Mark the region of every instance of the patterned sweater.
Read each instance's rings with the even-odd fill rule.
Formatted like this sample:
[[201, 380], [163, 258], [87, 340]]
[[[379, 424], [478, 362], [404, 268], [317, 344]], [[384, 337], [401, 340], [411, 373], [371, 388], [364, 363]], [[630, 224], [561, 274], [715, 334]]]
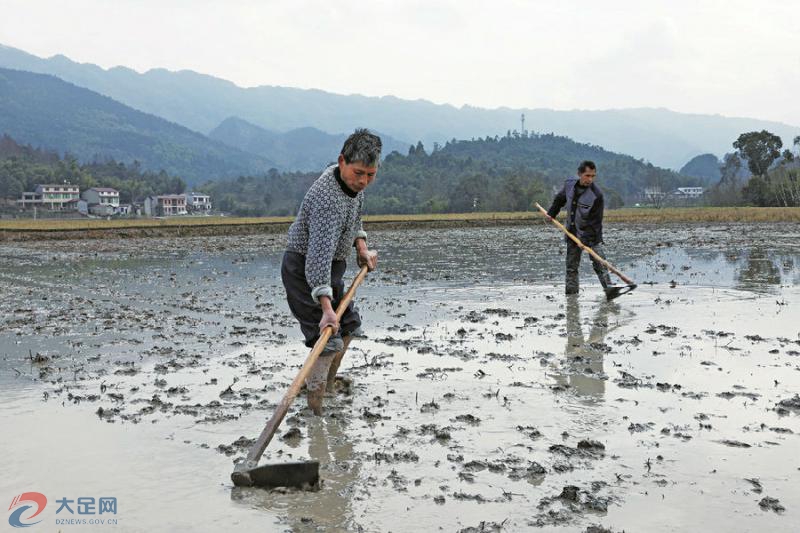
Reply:
[[312, 289], [312, 299], [319, 304], [319, 296], [327, 296], [333, 299], [333, 293], [331, 285], [331, 261], [346, 259], [357, 238], [367, 238], [362, 225], [361, 217], [363, 206], [363, 190], [352, 197], [345, 192], [337, 179], [338, 166], [334, 165], [325, 169], [321, 176], [314, 182], [304, 197], [297, 216], [288, 233], [287, 250], [305, 255], [305, 274], [307, 283]]

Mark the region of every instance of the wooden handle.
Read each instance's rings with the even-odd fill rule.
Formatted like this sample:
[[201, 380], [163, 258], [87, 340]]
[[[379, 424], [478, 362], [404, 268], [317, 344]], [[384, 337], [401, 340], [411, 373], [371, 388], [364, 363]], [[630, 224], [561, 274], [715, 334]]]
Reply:
[[[301, 369], [293, 381], [270, 419], [249, 452], [246, 461], [257, 463], [288, 411], [294, 399], [299, 392], [304, 382], [332, 334], [333, 328], [329, 325], [324, 330], [315, 344]], [[340, 320], [355, 294], [356, 290], [366, 277], [368, 270], [367, 266], [363, 266], [337, 307], [336, 317]]]
[[589, 247], [582, 243], [579, 238], [570, 232], [557, 220], [553, 217], [550, 217], [545, 209], [540, 204], [535, 203], [536, 207], [557, 227], [562, 231], [583, 250], [589, 253], [590, 255], [629, 285], [636, 285], [633, 281], [618, 270], [609, 262], [600, 256]]

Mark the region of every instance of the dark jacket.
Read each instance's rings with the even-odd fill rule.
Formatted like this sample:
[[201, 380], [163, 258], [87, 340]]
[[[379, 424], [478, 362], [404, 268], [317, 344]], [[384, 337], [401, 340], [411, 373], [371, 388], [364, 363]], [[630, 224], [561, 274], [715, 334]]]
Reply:
[[604, 210], [604, 198], [601, 190], [593, 183], [577, 198], [576, 209], [572, 210], [575, 188], [578, 178], [574, 177], [566, 179], [564, 185], [555, 197], [548, 211], [548, 215], [554, 217], [558, 214], [562, 207], [567, 206], [567, 228], [575, 231], [576, 236], [588, 247], [603, 242], [602, 227], [602, 222]]

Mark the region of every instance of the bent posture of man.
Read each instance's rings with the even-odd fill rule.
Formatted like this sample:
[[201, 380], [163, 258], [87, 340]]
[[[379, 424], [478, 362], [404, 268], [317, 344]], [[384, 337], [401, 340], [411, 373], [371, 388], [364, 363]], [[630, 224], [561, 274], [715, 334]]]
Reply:
[[379, 164], [382, 144], [380, 138], [365, 129], [357, 129], [344, 143], [336, 165], [327, 167], [306, 193], [295, 221], [289, 229], [287, 247], [283, 259], [281, 272], [290, 310], [300, 323], [306, 346], [313, 347], [325, 327], [330, 326], [335, 330], [306, 381], [308, 404], [315, 415], [322, 415], [322, 402], [327, 383], [331, 387], [346, 344], [361, 324], [361, 319], [352, 301], [339, 321], [334, 310], [345, 293], [343, 277], [346, 267], [346, 259], [352, 247], [356, 247], [358, 264], [374, 271], [377, 264], [377, 253], [368, 249], [361, 219], [365, 189], [375, 178]]
[[[583, 161], [578, 168], [578, 176], [566, 179], [564, 185], [555, 197], [547, 213], [552, 220], [563, 207], [567, 205], [567, 219], [565, 225], [569, 231], [578, 237], [584, 245], [588, 246], [604, 259], [602, 222], [604, 211], [604, 201], [603, 194], [595, 182], [597, 172], [595, 163], [591, 161]], [[577, 294], [579, 290], [579, 268], [582, 251], [572, 240], [566, 237], [567, 248], [566, 261], [566, 277], [565, 290], [566, 294]], [[605, 265], [592, 258], [593, 266], [607, 297], [611, 296], [612, 285], [608, 270]]]

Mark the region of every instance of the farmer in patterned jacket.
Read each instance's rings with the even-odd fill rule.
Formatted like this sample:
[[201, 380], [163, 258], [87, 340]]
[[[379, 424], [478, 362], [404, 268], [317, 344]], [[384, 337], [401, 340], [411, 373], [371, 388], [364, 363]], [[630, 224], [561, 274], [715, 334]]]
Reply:
[[343, 278], [350, 249], [356, 247], [358, 266], [366, 265], [371, 272], [377, 265], [377, 252], [367, 249], [367, 236], [362, 227], [363, 191], [375, 178], [379, 164], [382, 144], [380, 138], [365, 129], [357, 129], [345, 142], [338, 158], [338, 163], [327, 168], [306, 193], [295, 221], [289, 229], [287, 248], [283, 258], [281, 273], [290, 310], [300, 323], [306, 346], [313, 347], [323, 329], [330, 325], [335, 330], [306, 381], [309, 408], [317, 415], [322, 415], [322, 401], [326, 388], [332, 392], [336, 373], [347, 344], [362, 322], [352, 302], [338, 322], [335, 309], [345, 292]]

